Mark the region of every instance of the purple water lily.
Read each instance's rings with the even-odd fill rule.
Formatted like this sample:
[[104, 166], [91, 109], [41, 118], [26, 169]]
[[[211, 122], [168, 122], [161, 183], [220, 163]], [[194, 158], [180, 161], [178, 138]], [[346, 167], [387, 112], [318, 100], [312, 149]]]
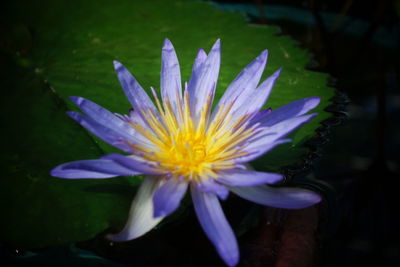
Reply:
[[304, 115], [319, 104], [320, 99], [316, 96], [295, 101], [275, 110], [260, 110], [266, 101], [275, 82], [280, 74], [280, 70], [258, 85], [267, 61], [267, 49], [263, 52], [243, 70], [229, 86], [213, 111], [212, 106], [220, 64], [220, 40], [216, 42], [208, 55], [200, 49], [193, 65], [192, 76], [182, 92], [179, 63], [174, 49], [170, 41], [166, 38], [162, 51], [161, 84], [161, 100], [152, 87], [155, 105], [135, 79], [121, 63], [115, 61], [114, 66], [121, 85], [133, 108], [129, 115], [114, 114], [89, 100], [79, 97], [70, 98], [84, 113], [71, 112], [67, 114], [89, 131], [130, 155], [111, 154], [98, 159], [74, 161], [57, 166], [50, 172], [53, 176], [72, 179], [87, 178], [108, 178], [120, 176], [146, 175], [131, 205], [128, 222], [120, 233], [108, 236], [113, 241], [125, 241], [140, 237], [157, 225], [164, 217], [175, 211], [189, 187], [194, 207], [201, 226], [221, 257], [228, 266], [235, 266], [239, 261], [239, 252], [237, 242], [233, 232], [221, 208], [219, 199], [226, 199], [229, 191], [245, 199], [267, 206], [290, 209], [300, 209], [318, 203], [321, 199], [319, 195], [307, 189], [267, 186], [283, 179], [281, 174], [262, 172], [249, 169], [246, 163], [266, 153], [278, 145], [291, 141], [283, 138], [300, 126], [312, 119], [316, 114]]

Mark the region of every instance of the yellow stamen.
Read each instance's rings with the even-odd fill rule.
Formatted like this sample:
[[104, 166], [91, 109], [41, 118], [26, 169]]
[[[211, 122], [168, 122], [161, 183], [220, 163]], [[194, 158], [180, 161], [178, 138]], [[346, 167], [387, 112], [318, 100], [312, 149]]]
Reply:
[[231, 112], [233, 103], [220, 106], [212, 122], [209, 122], [212, 102], [212, 95], [210, 94], [195, 124], [191, 116], [189, 92], [186, 88], [182, 99], [177, 94], [178, 106], [172, 107], [170, 100], [165, 98], [162, 104], [152, 88], [157, 108], [160, 114], [160, 119], [150, 110], [141, 112], [147, 120], [148, 129], [136, 123], [131, 123], [137, 132], [154, 144], [154, 150], [138, 145], [131, 145], [134, 150], [139, 152], [134, 154], [146, 160], [158, 163], [158, 167], [174, 177], [180, 177], [198, 182], [202, 179], [218, 179], [218, 171], [235, 167], [235, 159], [249, 154], [239, 146], [247, 139], [254, 135], [257, 126], [248, 127], [249, 115], [244, 115], [233, 121]]

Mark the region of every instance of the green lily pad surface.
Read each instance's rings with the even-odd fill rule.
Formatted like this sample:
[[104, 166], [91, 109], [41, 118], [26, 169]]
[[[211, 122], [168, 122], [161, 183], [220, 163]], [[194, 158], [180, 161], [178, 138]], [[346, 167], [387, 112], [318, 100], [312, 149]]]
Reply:
[[29, 248], [35, 248], [90, 239], [109, 228], [118, 229], [125, 221], [135, 187], [140, 181], [140, 177], [124, 177], [100, 180], [65, 180], [52, 177], [47, 173], [55, 166], [68, 161], [96, 158], [116, 150], [88, 133], [65, 115], [65, 111], [76, 108], [68, 101], [68, 96], [75, 95], [87, 98], [114, 112], [125, 113], [131, 108], [121, 89], [114, 72], [112, 61], [116, 59], [124, 64], [134, 75], [144, 88], [159, 87], [161, 48], [164, 38], [169, 38], [175, 46], [181, 66], [183, 81], [188, 81], [195, 56], [200, 47], [208, 51], [219, 37], [222, 43], [222, 62], [216, 97], [217, 101], [234, 77], [253, 59], [266, 48], [270, 51], [264, 78], [283, 66], [283, 71], [266, 106], [275, 109], [291, 101], [311, 96], [321, 96], [322, 102], [314, 111], [320, 113], [317, 117], [292, 135], [293, 143], [281, 147], [257, 161], [257, 168], [276, 171], [298, 162], [308, 150], [302, 143], [314, 136], [321, 122], [329, 117], [330, 113], [324, 111], [334, 93], [333, 89], [326, 86], [327, 75], [306, 70], [304, 66], [310, 60], [307, 52], [298, 48], [290, 38], [278, 35], [278, 28], [248, 25], [241, 15], [220, 11], [203, 2], [189, 1], [166, 1], [162, 0], [144, 1], [121, 0], [117, 1], [46, 1], [14, 1], [6, 6], [1, 17], [3, 40], [0, 47], [1, 65], [1, 109], [2, 141], [0, 193], [0, 239], [7, 244]]

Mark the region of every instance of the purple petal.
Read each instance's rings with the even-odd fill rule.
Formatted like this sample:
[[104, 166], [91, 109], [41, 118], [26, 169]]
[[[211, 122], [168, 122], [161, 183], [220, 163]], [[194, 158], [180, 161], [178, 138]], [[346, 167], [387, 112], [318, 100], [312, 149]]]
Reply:
[[234, 114], [235, 118], [241, 116], [245, 114], [250, 114], [256, 112], [260, 110], [267, 100], [274, 85], [280, 74], [281, 70], [282, 69], [279, 69], [273, 74], [264, 81], [250, 96], [244, 100], [242, 105], [237, 110]]
[[257, 134], [250, 140], [251, 144], [245, 148], [251, 150], [252, 147], [256, 148], [263, 145], [271, 143], [288, 135], [295, 130], [301, 126], [309, 121], [317, 115], [316, 113], [312, 114], [304, 115], [285, 120], [264, 129]]
[[98, 178], [96, 179], [109, 178], [119, 176], [129, 176], [141, 174], [126, 168], [110, 160], [102, 159], [97, 159], [93, 160], [87, 160], [75, 161], [62, 164], [54, 168], [50, 173], [53, 176], [61, 178], [79, 179], [84, 178]]
[[[148, 140], [137, 132], [133, 127], [126, 122], [128, 120], [123, 116], [114, 114], [100, 106], [95, 103], [81, 97], [71, 96], [70, 99], [73, 102], [86, 114], [94, 121], [99, 124], [121, 135], [125, 139], [130, 141], [131, 143], [143, 145], [145, 144], [148, 147], [154, 148], [154, 146], [150, 144]], [[137, 113], [132, 110], [131, 113], [131, 121], [140, 124], [147, 129], [146, 125]], [[136, 115], [132, 117], [132, 113]]]
[[260, 122], [264, 126], [271, 126], [285, 120], [298, 116], [305, 114], [309, 111], [317, 106], [320, 102], [320, 97], [310, 97], [306, 98], [300, 100], [294, 101], [279, 108], [275, 110], [270, 113], [265, 113], [253, 118], [252, 122], [257, 123], [255, 122]]
[[161, 93], [163, 101], [169, 100], [174, 110], [176, 110], [176, 106], [181, 105], [182, 94], [181, 81], [180, 69], [176, 53], [172, 44], [168, 39], [165, 39], [164, 44], [162, 51], [162, 57], [161, 80], [160, 84], [161, 86]]
[[196, 188], [202, 192], [207, 193], [213, 193], [217, 195], [222, 199], [225, 200], [229, 194], [229, 190], [223, 185], [222, 185], [217, 182], [212, 178], [201, 178], [199, 182], [194, 184]]
[[146, 123], [138, 112], [130, 108], [129, 115], [125, 115], [125, 119], [126, 118], [128, 122], [135, 123], [140, 125], [146, 129], [153, 133], [153, 130], [149, 127], [148, 127]]
[[271, 143], [265, 143], [257, 145], [256, 143], [253, 143], [247, 147], [246, 148], [248, 155], [242, 156], [234, 159], [236, 163], [245, 163], [253, 160], [259, 157], [268, 152], [277, 146], [286, 143], [291, 142], [291, 139], [281, 139], [275, 141]]
[[215, 247], [220, 256], [228, 266], [233, 266], [237, 265], [239, 258], [239, 254], [237, 242], [233, 232], [229, 224], [224, 215], [217, 197], [211, 193], [204, 193], [191, 186], [191, 193], [196, 214], [201, 225], [204, 231]]
[[183, 181], [179, 179], [175, 178], [171, 178], [162, 185], [155, 193], [153, 198], [154, 208], [154, 217], [166, 216], [170, 214], [176, 210], [179, 206], [181, 200], [185, 194], [187, 189], [188, 184], [187, 181]]
[[192, 115], [196, 122], [199, 117], [202, 109], [207, 101], [208, 97], [214, 95], [216, 85], [219, 72], [220, 62], [220, 42], [218, 39], [213, 46], [207, 58], [201, 66], [196, 71], [195, 76], [199, 78], [195, 78], [188, 88], [190, 95], [190, 103]]
[[230, 187], [230, 190], [241, 197], [248, 200], [259, 204], [277, 208], [296, 209], [301, 209], [315, 204], [321, 201], [321, 196], [313, 191], [301, 188], [297, 188], [281, 187], [277, 188], [264, 185], [265, 186], [243, 187]]
[[98, 123], [86, 115], [77, 112], [71, 111], [66, 113], [83, 127], [93, 134], [104, 140], [106, 142], [128, 153], [132, 153], [133, 151], [132, 147], [127, 143], [133, 143], [133, 144], [137, 142], [133, 137], [127, 133], [119, 131], [114, 130], [107, 127]]
[[260, 172], [248, 170], [238, 169], [230, 169], [232, 170], [227, 170], [219, 173], [218, 182], [231, 186], [252, 186], [266, 184], [272, 184], [282, 180], [284, 175], [274, 173]]
[[252, 125], [253, 124], [258, 122], [258, 121], [266, 116], [272, 112], [272, 109], [270, 108], [266, 108], [268, 109], [262, 110], [260, 111], [255, 114], [251, 120]]
[[235, 111], [239, 107], [241, 106], [254, 91], [258, 84], [265, 67], [269, 51], [265, 50], [255, 59], [247, 66], [243, 70], [235, 79], [229, 86], [226, 90], [224, 94], [221, 98], [215, 110], [217, 111], [222, 104], [227, 105], [234, 101], [234, 103], [231, 109], [231, 112]]
[[199, 50], [192, 68], [192, 74], [188, 84], [188, 88], [194, 88], [197, 83], [201, 73], [200, 70], [204, 63], [207, 58], [207, 54], [206, 53], [203, 49], [199, 49]]
[[109, 111], [97, 104], [91, 101], [81, 97], [71, 96], [70, 100], [74, 103], [86, 114], [95, 121], [100, 124], [119, 132], [124, 132], [122, 133], [134, 135], [135, 131], [129, 124], [119, 118]]
[[154, 162], [149, 162], [141, 161], [136, 158], [133, 156], [125, 156], [118, 154], [110, 154], [105, 156], [101, 158], [112, 160], [124, 167], [137, 172], [144, 174], [156, 175], [160, 175], [162, 174], [161, 170], [156, 167]]
[[139, 237], [143, 235], [149, 231], [159, 223], [164, 217], [153, 218], [153, 197], [155, 192], [159, 187], [161, 183], [161, 179], [158, 177], [153, 177], [145, 177], [136, 194], [132, 202], [127, 223], [121, 232], [117, 234], [111, 234], [106, 237], [113, 241], [126, 241], [134, 239]]
[[256, 158], [266, 153], [272, 149], [276, 146], [291, 141], [288, 139], [282, 139], [296, 129], [310, 120], [318, 114], [310, 114], [292, 118], [281, 122], [272, 126], [273, 127], [267, 127], [261, 131], [253, 137], [251, 139], [247, 140], [248, 144], [243, 145], [243, 150], [249, 153], [246, 155], [235, 159], [235, 162], [240, 163], [247, 162]]
[[131, 123], [131, 120], [129, 116], [124, 114], [114, 113], [114, 115], [125, 122], [129, 123], [130, 121]]
[[149, 110], [151, 110], [156, 117], [159, 117], [159, 113], [151, 100], [145, 91], [127, 69], [118, 61], [114, 61], [114, 67], [121, 85], [128, 99], [136, 111], [140, 111], [140, 114], [146, 122], [145, 114], [143, 114]]

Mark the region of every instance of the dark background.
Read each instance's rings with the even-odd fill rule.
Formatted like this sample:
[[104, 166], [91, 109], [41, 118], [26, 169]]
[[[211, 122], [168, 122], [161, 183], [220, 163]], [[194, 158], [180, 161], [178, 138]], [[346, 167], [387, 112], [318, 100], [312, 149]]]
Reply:
[[[317, 179], [326, 182], [334, 188], [330, 202], [328, 215], [320, 219], [320, 235], [315, 266], [400, 266], [399, 220], [398, 211], [398, 187], [396, 186], [399, 175], [398, 155], [400, 140], [399, 42], [399, 1], [331, 1], [323, 0], [297, 1], [217, 1], [222, 4], [233, 3], [240, 3], [253, 6], [260, 13], [251, 15], [251, 21], [257, 23], [279, 25], [283, 34], [288, 35], [299, 41], [300, 46], [312, 52], [314, 59], [308, 67], [313, 70], [331, 73], [333, 83], [339, 94], [347, 95], [347, 101], [343, 98], [337, 102], [343, 103], [348, 102], [345, 108], [340, 105], [332, 112], [339, 113], [341, 108], [345, 115], [336, 127], [332, 127], [326, 144], [320, 152], [322, 156], [314, 166], [314, 172]], [[295, 11], [289, 16], [277, 18], [268, 15], [269, 6], [279, 5]], [[300, 23], [303, 12], [307, 12], [314, 19], [309, 22]]]

